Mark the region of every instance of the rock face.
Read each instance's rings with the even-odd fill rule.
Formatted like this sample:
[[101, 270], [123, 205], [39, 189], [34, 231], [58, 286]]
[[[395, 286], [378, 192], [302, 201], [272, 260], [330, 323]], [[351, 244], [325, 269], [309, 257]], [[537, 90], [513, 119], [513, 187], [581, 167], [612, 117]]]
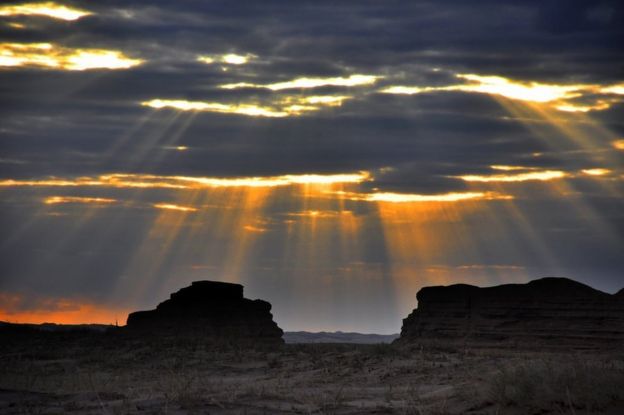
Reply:
[[425, 338], [447, 338], [485, 340], [553, 340], [565, 342], [624, 343], [624, 290], [612, 295], [599, 291], [580, 283], [564, 278], [544, 278], [524, 284], [510, 284], [484, 288], [463, 284], [422, 288], [417, 294], [418, 306], [402, 323], [401, 342]]
[[126, 330], [143, 332], [147, 330], [159, 334], [166, 334], [204, 336], [217, 340], [245, 340], [267, 342], [282, 342], [282, 331], [272, 319], [271, 304], [262, 300], [251, 300], [243, 297], [243, 285], [209, 281], [197, 281], [171, 295], [169, 299], [159, 304], [155, 310], [133, 312], [128, 317]]

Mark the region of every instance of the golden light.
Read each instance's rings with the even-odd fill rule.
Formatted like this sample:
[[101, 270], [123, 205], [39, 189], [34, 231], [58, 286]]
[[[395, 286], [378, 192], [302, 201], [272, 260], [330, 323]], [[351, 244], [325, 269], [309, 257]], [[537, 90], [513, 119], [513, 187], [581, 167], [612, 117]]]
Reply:
[[224, 63], [236, 65], [240, 65], [245, 64], [249, 61], [249, 56], [251, 55], [243, 55], [231, 54], [227, 54], [223, 56], [222, 60]]
[[598, 100], [595, 104], [591, 105], [569, 104], [564, 104], [556, 105], [555, 108], [560, 111], [569, 112], [579, 112], [583, 113], [591, 111], [598, 111], [607, 109], [611, 107], [612, 103], [604, 100]]
[[248, 232], [263, 233], [268, 231], [268, 229], [252, 225], [245, 225], [243, 228], [244, 230]]
[[194, 212], [198, 211], [198, 209], [193, 207], [187, 206], [182, 206], [174, 204], [166, 203], [156, 203], [158, 204], [153, 204], [153, 207], [160, 209], [170, 210], [184, 212]]
[[27, 44], [15, 43], [0, 43], [0, 66], [9, 67], [32, 67], [76, 71], [95, 69], [125, 69], [142, 64], [143, 60], [129, 58], [120, 51], [97, 49], [76, 49], [64, 47], [50, 43], [31, 43]]
[[254, 88], [264, 88], [276, 91], [288, 89], [307, 89], [325, 86], [343, 86], [350, 87], [374, 84], [382, 76], [355, 74], [347, 77], [335, 77], [321, 78], [303, 77], [294, 79], [289, 81], [267, 84], [239, 83], [234, 83], [221, 85], [220, 88], [225, 89]]
[[467, 175], [459, 176], [460, 179], [469, 182], [514, 182], [537, 181], [547, 181], [565, 178], [569, 175], [565, 172], [556, 170], [546, 170], [542, 171], [535, 171], [513, 174], [503, 174], [481, 175]]
[[258, 57], [252, 54], [238, 55], [240, 54], [228, 53], [230, 54], [218, 55], [199, 55], [196, 60], [207, 64], [212, 64], [218, 62], [225, 64], [234, 65], [240, 65], [247, 64], [251, 60], [252, 60]]
[[380, 90], [379, 92], [383, 93], [392, 94], [407, 95], [411, 95], [440, 90], [440, 88], [432, 87], [405, 86], [391, 86]]
[[6, 26], [12, 27], [10, 28], [21, 30], [26, 28], [26, 25], [25, 25], [21, 23], [14, 22], [10, 22], [6, 24], [8, 25]]
[[424, 203], [435, 202], [439, 203], [450, 202], [456, 202], [470, 200], [484, 200], [507, 199], [512, 199], [514, 196], [497, 194], [492, 192], [454, 192], [443, 194], [409, 194], [385, 192], [375, 192], [364, 196], [364, 200], [375, 202], [404, 203]]
[[610, 86], [601, 88], [601, 92], [606, 93], [620, 95], [624, 95], [624, 84], [616, 84]]
[[157, 109], [169, 108], [184, 111], [216, 112], [217, 113], [236, 114], [252, 116], [269, 117], [284, 117], [289, 115], [287, 112], [276, 110], [270, 107], [264, 107], [252, 104], [226, 104], [213, 102], [178, 100], [158, 99], [142, 102], [141, 105]]
[[0, 187], [94, 187], [127, 188], [178, 189], [229, 188], [266, 188], [295, 185], [311, 185], [322, 186], [338, 184], [360, 183], [371, 179], [369, 172], [359, 172], [355, 173], [335, 174], [312, 174], [269, 176], [224, 178], [220, 177], [171, 176], [157, 175], [115, 173], [94, 177], [81, 177], [70, 179], [51, 178], [39, 180], [18, 180], [10, 179], [0, 180]]
[[585, 85], [563, 85], [545, 84], [534, 82], [519, 82], [498, 76], [482, 76], [474, 74], [458, 74], [457, 78], [466, 79], [472, 84], [455, 86], [454, 88], [461, 91], [476, 92], [499, 95], [509, 98], [525, 101], [542, 103], [580, 95], [577, 91], [588, 87]]
[[342, 105], [343, 101], [352, 98], [348, 96], [329, 96], [292, 96], [280, 97], [273, 100], [269, 100], [266, 105], [262, 105], [255, 103], [244, 103], [228, 104], [216, 102], [160, 99], [154, 99], [142, 102], [141, 105], [157, 109], [169, 108], [181, 111], [210, 112], [230, 114], [235, 114], [258, 117], [277, 117], [298, 116], [308, 112], [318, 111], [328, 107], [336, 107]]
[[297, 218], [298, 217], [321, 218], [336, 218], [342, 215], [352, 214], [352, 212], [343, 210], [344, 211], [322, 210], [304, 210], [306, 211], [294, 212], [290, 212], [285, 216]]
[[339, 183], [343, 184], [348, 183], [360, 183], [371, 179], [370, 172], [362, 171], [357, 173], [343, 174], [330, 174], [326, 175], [316, 174], [288, 175], [280, 176], [286, 179], [288, 182], [296, 184], [335, 184]]
[[601, 168], [590, 168], [592, 169], [587, 169], [581, 170], [582, 173], [586, 175], [595, 176], [601, 176], [606, 175], [611, 173], [611, 169]]
[[207, 64], [211, 64], [215, 62], [215, 59], [213, 58], [214, 57], [201, 55], [197, 57], [197, 61], [202, 62]]
[[507, 171], [511, 171], [530, 170], [535, 170], [538, 168], [532, 167], [519, 166], [501, 165], [491, 165], [490, 168], [494, 170]]
[[471, 200], [500, 200], [513, 199], [512, 195], [503, 194], [495, 192], [453, 192], [437, 194], [422, 194], [406, 193], [384, 192], [375, 191], [370, 193], [351, 192], [343, 191], [334, 191], [329, 193], [348, 200], [357, 201], [379, 202], [390, 203], [434, 203], [457, 202]]
[[618, 150], [624, 150], [624, 139], [613, 140], [612, 145], [613, 147]]
[[165, 146], [163, 148], [166, 150], [185, 151], [186, 151], [190, 148], [187, 146]]
[[85, 16], [91, 15], [92, 13], [88, 11], [69, 7], [52, 2], [37, 2], [33, 3], [28, 3], [13, 5], [8, 5], [0, 6], [0, 16], [31, 15], [35, 15], [46, 16], [52, 18], [69, 21], [73, 21]]
[[[624, 86], [620, 84], [609, 85], [589, 84], [549, 84], [530, 81], [519, 81], [500, 76], [486, 76], [475, 74], [455, 74], [457, 78], [467, 81], [469, 83], [438, 86], [412, 86], [396, 85], [383, 88], [380, 93], [410, 95], [440, 91], [455, 91], [483, 93], [503, 97], [514, 100], [547, 105], [559, 111], [568, 112], [584, 112], [604, 110], [610, 108], [613, 104], [621, 102], [621, 97], [611, 97], [603, 95], [624, 95]], [[590, 103], [576, 103], [573, 98], [589, 97]]]
[[108, 198], [86, 197], [57, 196], [52, 196], [44, 199], [44, 203], [49, 205], [54, 204], [78, 203], [91, 204], [110, 204], [118, 202], [116, 199]]
[[316, 111], [320, 110], [324, 107], [340, 107], [344, 101], [353, 98], [349, 96], [311, 96], [307, 97], [297, 96], [288, 96], [276, 102], [286, 112], [290, 115], [300, 115], [307, 112]]

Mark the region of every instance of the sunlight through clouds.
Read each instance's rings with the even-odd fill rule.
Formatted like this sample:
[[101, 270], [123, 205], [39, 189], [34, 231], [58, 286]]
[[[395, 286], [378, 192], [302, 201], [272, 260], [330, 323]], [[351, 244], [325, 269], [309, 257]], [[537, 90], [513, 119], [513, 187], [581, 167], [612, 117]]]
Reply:
[[50, 43], [0, 43], [0, 67], [30, 67], [74, 71], [80, 71], [94, 69], [127, 69], [142, 64], [144, 60], [130, 58], [120, 51], [100, 49], [76, 49], [64, 47]]
[[508, 195], [491, 192], [455, 192], [436, 194], [421, 194], [405, 193], [383, 192], [376, 191], [371, 193], [341, 192], [336, 192], [337, 195], [344, 197], [350, 200], [375, 202], [398, 203], [410, 203], [449, 202], [458, 202], [468, 200], [494, 200], [513, 199], [513, 195]]
[[27, 3], [21, 4], [0, 6], [0, 16], [7, 16], [24, 15], [28, 16], [33, 15], [45, 16], [51, 18], [69, 21], [73, 21], [92, 14], [91, 12], [62, 5], [52, 2], [36, 2], [34, 3]]
[[266, 107], [250, 104], [226, 104], [214, 102], [193, 101], [181, 100], [154, 99], [142, 102], [141, 105], [157, 109], [169, 108], [184, 111], [189, 111], [210, 112], [236, 114], [251, 116], [268, 117], [284, 117], [289, 115], [288, 112], [276, 110], [270, 107]]
[[140, 105], [156, 109], [162, 109], [167, 108], [182, 111], [211, 112], [218, 113], [243, 115], [255, 117], [264, 117], [277, 118], [301, 115], [308, 112], [319, 111], [324, 108], [341, 106], [344, 101], [351, 98], [347, 96], [311, 96], [307, 97], [295, 96], [287, 96], [268, 102], [266, 106], [253, 103], [246, 103], [228, 104], [215, 102], [159, 99], [154, 99], [142, 102]]
[[142, 174], [130, 174], [118, 173], [102, 175], [95, 177], [81, 177], [70, 179], [52, 178], [40, 180], [22, 180], [6, 179], [0, 181], [0, 187], [98, 187], [123, 188], [185, 189], [222, 188], [251, 187], [264, 188], [298, 185], [326, 185], [352, 183], [360, 183], [370, 179], [370, 174], [366, 171], [356, 173], [334, 174], [310, 174], [227, 178], [216, 177], [165, 176]]
[[231, 53], [221, 55], [200, 55], [197, 57], [197, 61], [208, 64], [219, 63], [233, 65], [243, 65], [249, 63], [249, 61], [256, 59], [257, 55], [247, 53], [249, 54], [242, 55]]
[[341, 86], [350, 87], [368, 85], [374, 84], [382, 76], [355, 74], [347, 77], [335, 77], [321, 78], [303, 77], [294, 79], [290, 81], [280, 82], [268, 84], [256, 84], [243, 82], [239, 83], [224, 84], [219, 87], [225, 89], [256, 88], [264, 88], [276, 91], [291, 89], [308, 89], [326, 86]]
[[109, 198], [87, 197], [61, 196], [52, 196], [44, 199], [44, 204], [52, 205], [53, 204], [79, 203], [92, 204], [112, 204], [118, 201], [115, 199]]
[[537, 181], [547, 181], [564, 178], [569, 175], [565, 171], [551, 170], [546, 170], [542, 171], [535, 171], [522, 173], [512, 174], [475, 175], [466, 175], [460, 176], [461, 179], [468, 182], [514, 182]]
[[198, 209], [193, 207], [187, 206], [182, 206], [174, 204], [168, 203], [156, 203], [158, 204], [153, 204], [153, 207], [160, 209], [170, 210], [184, 212], [194, 212], [198, 211]]
[[[383, 88], [379, 92], [388, 94], [405, 95], [413, 95], [431, 92], [446, 91], [472, 92], [500, 96], [514, 100], [548, 105], [560, 111], [569, 112], [584, 112], [604, 110], [609, 108], [614, 104], [624, 101], [619, 95], [624, 95], [624, 89], [620, 84], [610, 85], [586, 84], [551, 84], [513, 80], [502, 76], [486, 76], [474, 74], [455, 74], [456, 78], [468, 81], [468, 83], [442, 86], [410, 86], [396, 85]], [[589, 103], [580, 103], [575, 100], [588, 97]]]
[[624, 139], [619, 139], [614, 141], [613, 140], [612, 145], [613, 147], [618, 150], [624, 150]]

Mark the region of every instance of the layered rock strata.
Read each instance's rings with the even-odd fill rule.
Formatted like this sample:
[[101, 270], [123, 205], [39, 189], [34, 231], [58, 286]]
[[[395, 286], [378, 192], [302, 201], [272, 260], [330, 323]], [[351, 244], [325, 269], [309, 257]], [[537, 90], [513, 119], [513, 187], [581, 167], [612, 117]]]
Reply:
[[126, 326], [128, 331], [143, 332], [148, 331], [156, 333], [201, 336], [219, 340], [224, 339], [281, 342], [283, 332], [272, 319], [271, 304], [262, 300], [251, 300], [243, 297], [243, 285], [209, 281], [197, 281], [171, 295], [169, 299], [159, 304], [155, 310], [134, 312], [129, 315]]
[[403, 322], [400, 340], [405, 341], [427, 338], [464, 338], [490, 340], [500, 340], [511, 339], [569, 341], [609, 342], [624, 343], [624, 290], [613, 295], [602, 292], [580, 283], [564, 278], [544, 278], [524, 284], [510, 284], [484, 288], [462, 284], [447, 286], [424, 287], [417, 293], [418, 307]]

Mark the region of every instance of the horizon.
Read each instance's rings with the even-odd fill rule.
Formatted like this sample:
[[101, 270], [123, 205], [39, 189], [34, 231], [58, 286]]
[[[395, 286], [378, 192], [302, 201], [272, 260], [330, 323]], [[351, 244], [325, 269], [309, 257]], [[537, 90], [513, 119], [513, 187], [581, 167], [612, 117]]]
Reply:
[[[373, 335], [387, 336], [394, 335], [399, 335], [401, 331], [401, 327], [396, 332], [370, 332], [348, 331], [338, 329], [329, 331], [321, 329], [309, 330], [299, 329], [295, 327], [286, 328], [280, 326], [280, 322], [276, 321], [277, 325], [281, 327], [285, 332], [294, 333], [306, 333], [315, 334], [330, 333]], [[15, 324], [26, 324], [43, 325], [47, 324], [60, 325], [99, 325], [123, 327], [127, 324], [120, 324], [116, 318], [114, 322], [90, 322], [86, 323], [78, 321], [65, 322], [41, 321], [37, 319], [30, 321], [14, 321], [0, 319], [0, 322]], [[624, 289], [624, 285], [619, 290], [617, 289], [613, 292], [602, 291], [590, 285], [581, 283], [589, 288], [608, 295], [614, 295]], [[543, 278], [530, 279], [527, 283], [539, 280], [552, 278], [563, 279], [567, 279], [573, 282], [579, 283], [579, 281], [574, 280], [563, 277], [541, 277]], [[477, 286], [480, 288], [491, 288], [506, 284], [499, 284], [497, 285], [489, 285]], [[441, 286], [461, 285], [466, 283], [458, 282]], [[418, 306], [418, 300], [415, 301], [414, 311]], [[163, 299], [153, 306], [154, 309], [155, 306], [169, 297]], [[210, 280], [197, 280], [190, 283], [205, 281]], [[251, 297], [250, 299], [254, 300], [258, 298]], [[133, 310], [128, 313], [136, 311], [142, 310]], [[523, 285], [522, 283], [517, 285]]]
[[0, 121], [0, 219], [4, 230], [0, 242], [0, 320], [27, 323], [83, 324], [124, 322], [129, 312], [150, 309], [196, 279], [242, 283], [247, 298], [268, 300], [274, 320], [285, 331], [397, 334], [402, 320], [417, 306], [416, 293], [425, 286], [463, 283], [480, 286], [520, 283], [546, 277], [569, 278], [611, 295], [624, 287], [624, 55], [619, 41], [624, 33], [624, 5], [614, 0], [561, 2], [463, 1], [378, 4], [374, 1], [314, 2], [247, 1], [234, 8], [223, 2], [110, 1], [105, 4], [76, 0], [45, 2], [11, 1], [0, 5]]

